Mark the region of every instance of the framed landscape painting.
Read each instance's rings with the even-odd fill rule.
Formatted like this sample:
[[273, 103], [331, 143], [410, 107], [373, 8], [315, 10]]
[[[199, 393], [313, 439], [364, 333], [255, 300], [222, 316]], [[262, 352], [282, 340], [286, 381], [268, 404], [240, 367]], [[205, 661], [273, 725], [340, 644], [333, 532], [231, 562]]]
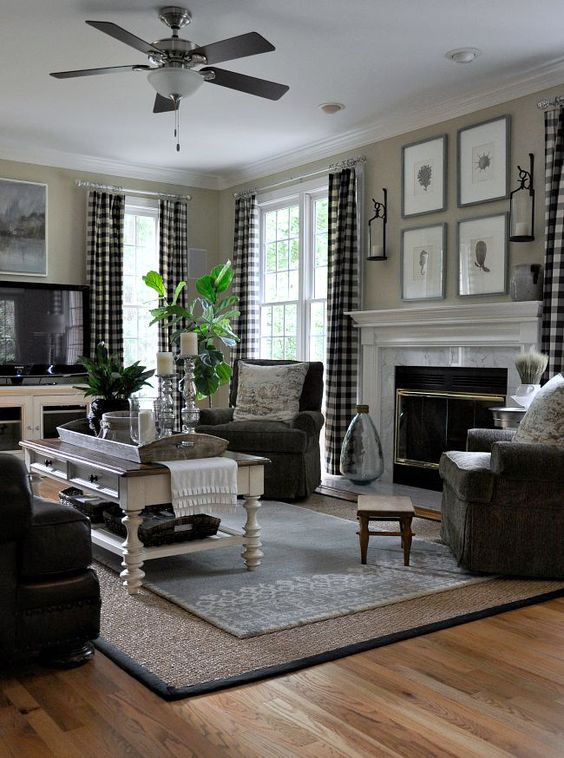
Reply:
[[47, 276], [47, 185], [8, 179], [0, 179], [0, 274], [18, 274], [38, 276]]
[[460, 129], [458, 133], [458, 207], [506, 198], [509, 194], [510, 150], [510, 115], [498, 118]]
[[508, 214], [504, 213], [485, 217], [458, 221], [459, 288], [459, 295], [463, 296], [472, 295], [505, 294], [507, 290], [507, 236]]
[[407, 145], [402, 147], [402, 218], [446, 210], [447, 135], [442, 135], [438, 137]]
[[403, 300], [436, 300], [443, 299], [445, 295], [446, 245], [446, 232], [447, 224], [442, 224], [402, 230], [401, 258], [401, 296]]

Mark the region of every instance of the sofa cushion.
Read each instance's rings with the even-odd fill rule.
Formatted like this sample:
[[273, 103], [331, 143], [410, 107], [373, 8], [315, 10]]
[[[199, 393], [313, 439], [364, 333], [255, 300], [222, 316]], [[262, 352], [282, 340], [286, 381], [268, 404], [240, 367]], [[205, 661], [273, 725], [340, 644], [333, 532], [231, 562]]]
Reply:
[[440, 476], [455, 492], [460, 499], [476, 502], [490, 502], [493, 492], [494, 478], [490, 470], [491, 453], [482, 453], [458, 451], [450, 451], [441, 455], [439, 470]]
[[250, 454], [274, 452], [285, 453], [302, 453], [306, 451], [308, 442], [308, 436], [303, 430], [294, 428], [285, 423], [278, 421], [261, 421], [260, 423], [256, 421], [234, 421], [226, 424], [208, 425], [198, 425], [197, 429], [198, 433], [211, 434], [228, 440], [230, 451], [246, 452]]
[[304, 382], [308, 369], [308, 364], [303, 363], [263, 366], [240, 361], [238, 367], [238, 385], [237, 404], [234, 410], [234, 421], [291, 421], [298, 413]]
[[92, 559], [90, 533], [90, 524], [89, 519], [73, 508], [37, 498], [34, 498], [32, 506], [32, 519], [31, 526], [24, 536], [21, 543], [20, 573], [21, 579], [41, 578], [83, 570], [89, 566]]
[[564, 448], [564, 375], [560, 373], [551, 378], [539, 391], [533, 400], [521, 422], [514, 437], [514, 442], [531, 443], [542, 443]]

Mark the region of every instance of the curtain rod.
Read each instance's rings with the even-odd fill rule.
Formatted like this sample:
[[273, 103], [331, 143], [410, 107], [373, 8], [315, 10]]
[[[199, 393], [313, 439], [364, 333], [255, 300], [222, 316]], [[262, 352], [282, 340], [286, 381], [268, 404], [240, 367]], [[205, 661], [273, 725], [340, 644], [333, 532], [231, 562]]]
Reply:
[[154, 191], [130, 189], [115, 185], [108, 185], [95, 183], [83, 180], [75, 180], [75, 186], [85, 188], [99, 190], [104, 190], [131, 195], [133, 194], [138, 195], [154, 197], [175, 199], [188, 201], [192, 199], [191, 195], [188, 194], [184, 195], [158, 192]]
[[310, 173], [290, 177], [285, 180], [258, 188], [255, 187], [233, 193], [233, 197], [237, 198], [260, 192], [266, 191], [294, 182], [301, 182], [307, 179], [311, 178], [346, 168], [351, 168], [360, 163], [364, 163], [366, 159], [365, 155], [348, 159], [329, 165], [329, 166]]
[[546, 110], [558, 108], [560, 105], [564, 104], [564, 96], [559, 96], [559, 95], [552, 98], [540, 100], [537, 104], [537, 108], [542, 110]]

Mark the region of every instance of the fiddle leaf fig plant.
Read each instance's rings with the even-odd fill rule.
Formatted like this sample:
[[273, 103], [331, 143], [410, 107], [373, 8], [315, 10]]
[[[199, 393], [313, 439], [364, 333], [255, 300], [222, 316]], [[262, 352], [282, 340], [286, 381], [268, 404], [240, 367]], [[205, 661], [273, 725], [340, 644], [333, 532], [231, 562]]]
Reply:
[[209, 398], [210, 405], [213, 394], [230, 380], [232, 371], [220, 347], [234, 348], [239, 339], [231, 328], [231, 320], [238, 317], [241, 313], [236, 308], [239, 298], [233, 295], [222, 296], [231, 284], [234, 272], [230, 260], [225, 263], [214, 267], [210, 273], [196, 280], [196, 289], [199, 295], [185, 307], [179, 304], [179, 298], [187, 285], [186, 281], [181, 281], [176, 285], [171, 301], [167, 301], [167, 290], [161, 274], [155, 271], [149, 271], [143, 278], [144, 283], [156, 292], [159, 300], [159, 305], [149, 311], [152, 317], [151, 324], [162, 321], [169, 331], [171, 342], [178, 342], [181, 332], [189, 331], [198, 334], [198, 355], [195, 361], [195, 382], [198, 395], [198, 399]]

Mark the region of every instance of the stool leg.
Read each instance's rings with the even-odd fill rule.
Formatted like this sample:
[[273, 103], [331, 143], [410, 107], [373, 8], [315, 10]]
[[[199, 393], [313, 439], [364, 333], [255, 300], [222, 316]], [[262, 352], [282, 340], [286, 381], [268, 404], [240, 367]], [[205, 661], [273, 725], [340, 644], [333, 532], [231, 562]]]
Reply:
[[404, 565], [409, 567], [410, 551], [412, 540], [412, 533], [411, 528], [412, 516], [402, 516], [400, 519], [400, 529], [402, 537], [402, 545], [404, 557]]
[[361, 564], [367, 564], [367, 551], [369, 539], [369, 522], [368, 517], [363, 515], [358, 515], [360, 527], [359, 532], [359, 537], [361, 556]]

